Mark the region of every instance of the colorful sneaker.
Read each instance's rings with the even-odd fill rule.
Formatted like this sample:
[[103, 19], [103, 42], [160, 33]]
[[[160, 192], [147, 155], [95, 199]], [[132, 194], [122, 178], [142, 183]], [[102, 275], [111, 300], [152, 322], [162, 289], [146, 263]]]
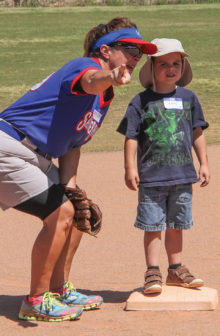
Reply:
[[162, 276], [159, 270], [155, 269], [150, 269], [145, 272], [145, 279], [144, 290], [144, 294], [157, 294], [161, 293], [162, 289]]
[[60, 296], [59, 300], [68, 305], [71, 306], [81, 307], [84, 310], [98, 309], [102, 303], [104, 299], [100, 296], [87, 296], [80, 293], [76, 291], [76, 290], [71, 282], [66, 282], [60, 290], [59, 288], [56, 292], [61, 295]]
[[35, 320], [52, 322], [55, 321], [60, 321], [73, 320], [80, 316], [83, 310], [78, 307], [71, 307], [63, 303], [58, 299], [60, 295], [49, 292], [45, 292], [42, 296], [37, 297], [33, 304], [29, 302], [28, 297], [29, 296], [25, 296], [22, 303], [19, 314], [19, 319], [26, 320]]
[[202, 287], [204, 284], [203, 280], [196, 278], [192, 275], [186, 267], [187, 266], [182, 265], [175, 269], [168, 269], [168, 275], [166, 281], [166, 285], [183, 286], [181, 287], [191, 288], [195, 288]]

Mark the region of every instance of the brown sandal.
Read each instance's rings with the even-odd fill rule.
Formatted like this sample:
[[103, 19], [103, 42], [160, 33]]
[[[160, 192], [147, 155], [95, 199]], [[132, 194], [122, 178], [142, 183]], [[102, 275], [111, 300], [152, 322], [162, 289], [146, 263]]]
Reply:
[[150, 269], [145, 272], [145, 279], [144, 290], [144, 294], [148, 294], [161, 293], [162, 289], [162, 276], [159, 270], [155, 269]]
[[195, 288], [202, 287], [204, 284], [203, 280], [195, 278], [189, 271], [186, 267], [187, 266], [182, 265], [175, 269], [168, 269], [168, 275], [166, 281], [166, 285], [180, 286], [190, 288]]

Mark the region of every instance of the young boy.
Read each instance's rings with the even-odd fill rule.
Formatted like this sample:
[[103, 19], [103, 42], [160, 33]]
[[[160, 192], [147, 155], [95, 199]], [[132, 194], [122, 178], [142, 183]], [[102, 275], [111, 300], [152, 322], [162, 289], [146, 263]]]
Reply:
[[[201, 181], [201, 187], [205, 187], [209, 182], [209, 173], [205, 141], [203, 130], [209, 126], [204, 119], [202, 108], [195, 94], [191, 91], [184, 88], [192, 79], [192, 71], [185, 52], [179, 40], [162, 38], [151, 41], [157, 45], [158, 52], [148, 57], [140, 72], [140, 82], [147, 89], [135, 96], [128, 106], [126, 113], [119, 126], [117, 131], [126, 136], [125, 143], [125, 183], [130, 190], [139, 190], [139, 200], [135, 227], [144, 230], [144, 244], [147, 268], [145, 275], [144, 294], [158, 293], [162, 292], [162, 277], [159, 267], [159, 262], [161, 243], [161, 232], [165, 229], [165, 245], [169, 264], [168, 275], [166, 281], [166, 285], [176, 285], [191, 288], [197, 288], [203, 286], [203, 281], [194, 277], [182, 263], [182, 231], [191, 228], [193, 224], [192, 215], [192, 183]], [[200, 165], [198, 178], [194, 167], [191, 150], [193, 145]], [[137, 157], [138, 173], [135, 164], [136, 152]]]

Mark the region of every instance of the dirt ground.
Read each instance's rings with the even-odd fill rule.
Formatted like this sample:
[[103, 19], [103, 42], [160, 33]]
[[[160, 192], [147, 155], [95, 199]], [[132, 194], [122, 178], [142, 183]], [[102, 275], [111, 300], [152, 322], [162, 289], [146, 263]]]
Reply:
[[[35, 336], [42, 335], [112, 336], [143, 336], [217, 336], [220, 332], [220, 305], [213, 311], [165, 311], [161, 312], [137, 311], [124, 311], [125, 301], [132, 291], [142, 286], [145, 267], [143, 244], [143, 231], [133, 228], [133, 223], [136, 215], [137, 193], [129, 190], [124, 186], [123, 157], [123, 152], [110, 152], [106, 153], [89, 153], [83, 154], [80, 162], [78, 183], [81, 187], [86, 189], [89, 196], [101, 206], [104, 215], [103, 228], [97, 239], [85, 234], [72, 266], [70, 279], [81, 292], [89, 294], [94, 292], [103, 296], [104, 302], [100, 310], [84, 312], [79, 320], [56, 323], [19, 321], [17, 315], [23, 295], [29, 292], [30, 270], [30, 254], [33, 243], [41, 227], [40, 220], [13, 210], [1, 211], [0, 238], [1, 254], [0, 263], [1, 267], [0, 276], [0, 335], [30, 335]], [[194, 187], [194, 199], [193, 212], [195, 225], [192, 229], [184, 233], [184, 262], [194, 274], [204, 279], [206, 286], [217, 289], [220, 294], [220, 246], [219, 242], [220, 232], [220, 206], [219, 202], [220, 178], [219, 168], [220, 164], [220, 146], [214, 145], [208, 147], [209, 160], [211, 173], [211, 181], [208, 187], [201, 189], [197, 183]], [[167, 269], [167, 259], [163, 248], [161, 254], [161, 270], [165, 280]]]

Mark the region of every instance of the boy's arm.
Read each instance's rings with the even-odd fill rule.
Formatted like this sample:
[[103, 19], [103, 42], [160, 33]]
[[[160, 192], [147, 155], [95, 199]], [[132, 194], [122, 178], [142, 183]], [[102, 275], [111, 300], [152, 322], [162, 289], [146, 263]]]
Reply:
[[137, 190], [137, 187], [139, 183], [139, 178], [138, 173], [136, 167], [136, 161], [137, 145], [137, 141], [126, 137], [124, 147], [124, 155], [125, 175], [125, 182], [128, 188], [132, 190]]
[[201, 127], [198, 127], [194, 129], [193, 134], [193, 146], [200, 164], [199, 175], [199, 179], [202, 183], [201, 182], [201, 187], [204, 187], [208, 185], [210, 178], [209, 170], [208, 165], [208, 159], [207, 154], [205, 137], [203, 131]]

